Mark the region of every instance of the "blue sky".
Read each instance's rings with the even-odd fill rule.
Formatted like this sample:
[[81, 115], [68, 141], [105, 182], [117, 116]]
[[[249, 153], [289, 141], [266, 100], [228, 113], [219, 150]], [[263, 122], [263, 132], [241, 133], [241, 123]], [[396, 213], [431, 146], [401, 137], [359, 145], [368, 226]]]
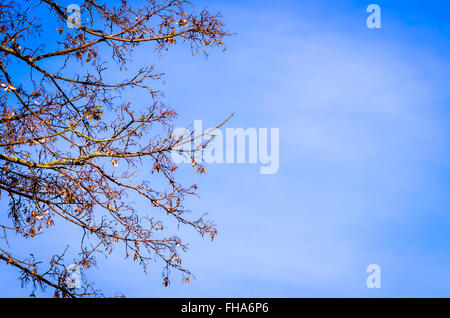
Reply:
[[[450, 79], [450, 4], [443, 1], [375, 1], [381, 7], [382, 29], [367, 29], [366, 24], [368, 1], [224, 1], [195, 1], [197, 8], [207, 6], [212, 11], [220, 11], [229, 31], [237, 33], [226, 41], [228, 48], [226, 52], [211, 52], [208, 58], [192, 56], [186, 48], [178, 47], [158, 57], [144, 47], [136, 51], [132, 60], [138, 67], [152, 59], [164, 74], [165, 99], [180, 113], [176, 125], [189, 126], [198, 118], [211, 127], [235, 112], [227, 127], [280, 128], [280, 169], [276, 175], [260, 175], [258, 165], [216, 164], [207, 166], [207, 174], [199, 177], [186, 174], [186, 179], [198, 181], [200, 198], [189, 199], [190, 210], [207, 213], [218, 224], [219, 234], [213, 243], [181, 230], [178, 235], [192, 243], [183, 263], [197, 276], [189, 285], [173, 281], [167, 289], [161, 285], [160, 269], [156, 265], [149, 275], [144, 275], [135, 264], [115, 254], [110, 260], [100, 259], [100, 270], [91, 270], [88, 277], [108, 295], [120, 291], [130, 297], [450, 297], [450, 214], [449, 189]], [[26, 296], [30, 291], [21, 289], [14, 269], [2, 265], [0, 272], [0, 296]], [[366, 288], [366, 266], [378, 263], [381, 267], [381, 289]], [[44, 252], [56, 242], [47, 240], [32, 244]]]

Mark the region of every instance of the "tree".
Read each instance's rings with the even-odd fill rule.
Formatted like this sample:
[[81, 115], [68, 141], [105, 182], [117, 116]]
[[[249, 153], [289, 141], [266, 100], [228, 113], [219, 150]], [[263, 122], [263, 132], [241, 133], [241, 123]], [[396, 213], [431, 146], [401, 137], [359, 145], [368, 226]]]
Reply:
[[[21, 1], [10, 0], [0, 3], [0, 81], [2, 85], [0, 127], [0, 192], [4, 200], [9, 200], [8, 216], [0, 227], [3, 233], [0, 248], [0, 259], [19, 270], [21, 281], [36, 288], [53, 288], [55, 297], [102, 296], [86, 278], [85, 269], [95, 265], [99, 254], [109, 255], [115, 250], [123, 251], [126, 257], [139, 262], [145, 272], [150, 260], [158, 258], [162, 265], [163, 283], [168, 286], [170, 270], [179, 271], [186, 282], [192, 274], [181, 264], [181, 256], [187, 249], [186, 243], [165, 228], [162, 218], [171, 219], [180, 226], [189, 227], [213, 239], [217, 232], [214, 224], [202, 218], [190, 217], [183, 203], [185, 198], [196, 193], [197, 185], [185, 186], [176, 179], [176, 167], [169, 154], [181, 145], [196, 138], [192, 133], [182, 137], [173, 137], [171, 122], [177, 113], [164, 104], [159, 91], [151, 88], [150, 82], [162, 78], [151, 66], [142, 67], [130, 79], [119, 82], [109, 81], [106, 72], [112, 62], [121, 71], [126, 69], [133, 49], [146, 43], [161, 53], [178, 42], [187, 44], [194, 54], [205, 52], [208, 47], [223, 47], [226, 34], [219, 15], [212, 15], [205, 10], [195, 15], [194, 6], [185, 0], [149, 0], [139, 9], [122, 0], [113, 6], [96, 0], [86, 0], [78, 7], [66, 8], [51, 0]], [[15, 234], [29, 240], [42, 235], [63, 223], [70, 224], [79, 236], [78, 250], [73, 265], [66, 261], [67, 251], [57, 253], [44, 263], [36, 258], [37, 251], [27, 258], [9, 247], [8, 236]], [[149, 96], [150, 105], [136, 105], [125, 99], [123, 92], [135, 87]], [[204, 168], [195, 161], [195, 154], [209, 143], [204, 142], [187, 153], [196, 172], [204, 173]], [[127, 196], [133, 194], [147, 201], [145, 211], [138, 210]], [[151, 167], [145, 177], [137, 173], [138, 167]], [[81, 282], [74, 283], [74, 274], [81, 271]], [[57, 43], [47, 43], [53, 37], [60, 37]]]

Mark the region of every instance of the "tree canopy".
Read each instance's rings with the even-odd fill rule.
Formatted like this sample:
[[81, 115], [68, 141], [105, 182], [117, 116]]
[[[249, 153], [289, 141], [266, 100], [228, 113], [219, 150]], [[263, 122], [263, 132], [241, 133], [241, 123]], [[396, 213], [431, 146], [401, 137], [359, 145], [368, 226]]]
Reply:
[[[160, 92], [152, 87], [152, 82], [161, 78], [152, 65], [145, 65], [132, 76], [119, 82], [113, 80], [107, 73], [111, 66], [123, 71], [129, 63], [134, 49], [142, 44], [162, 53], [171, 46], [184, 43], [195, 53], [204, 53], [211, 47], [224, 47], [223, 38], [227, 36], [220, 15], [212, 15], [206, 9], [199, 12], [189, 2], [181, 0], [148, 0], [142, 5], [134, 6], [126, 1], [108, 1], [84, 0], [80, 5], [81, 19], [77, 22], [76, 13], [51, 0], [22, 1], [8, 0], [0, 3], [0, 81], [2, 88], [0, 95], [0, 193], [9, 204], [1, 225], [0, 259], [17, 269], [23, 283], [30, 283], [35, 288], [53, 288], [55, 297], [81, 297], [102, 295], [87, 278], [85, 269], [95, 265], [99, 254], [110, 255], [117, 246], [130, 259], [140, 263], [146, 272], [150, 260], [159, 259], [163, 265], [163, 283], [168, 286], [170, 270], [178, 270], [186, 282], [192, 274], [181, 264], [182, 253], [187, 250], [187, 244], [166, 228], [162, 218], [170, 218], [183, 227], [190, 228], [213, 239], [217, 232], [214, 224], [200, 216], [189, 214], [183, 202], [187, 196], [196, 195], [197, 185], [183, 185], [177, 176], [177, 167], [170, 158], [171, 151], [195, 138], [192, 134], [177, 138], [172, 135], [172, 121], [176, 115], [175, 110], [165, 105]], [[64, 252], [56, 252], [50, 259], [39, 260], [38, 252], [27, 258], [8, 244], [8, 237], [15, 234], [29, 240], [42, 235], [64, 222], [80, 233], [77, 247], [77, 260], [67, 260]], [[123, 92], [137, 87], [139, 94], [148, 94], [149, 105], [137, 105], [125, 99]], [[204, 170], [195, 160], [195, 153], [206, 147], [206, 142], [185, 155], [192, 157], [192, 167], [201, 174]], [[145, 210], [137, 209], [128, 195], [136, 195], [146, 201]], [[78, 287], [72, 280], [73, 268], [81, 269], [81, 283]], [[136, 172], [141, 166], [148, 172], [144, 176]]]

